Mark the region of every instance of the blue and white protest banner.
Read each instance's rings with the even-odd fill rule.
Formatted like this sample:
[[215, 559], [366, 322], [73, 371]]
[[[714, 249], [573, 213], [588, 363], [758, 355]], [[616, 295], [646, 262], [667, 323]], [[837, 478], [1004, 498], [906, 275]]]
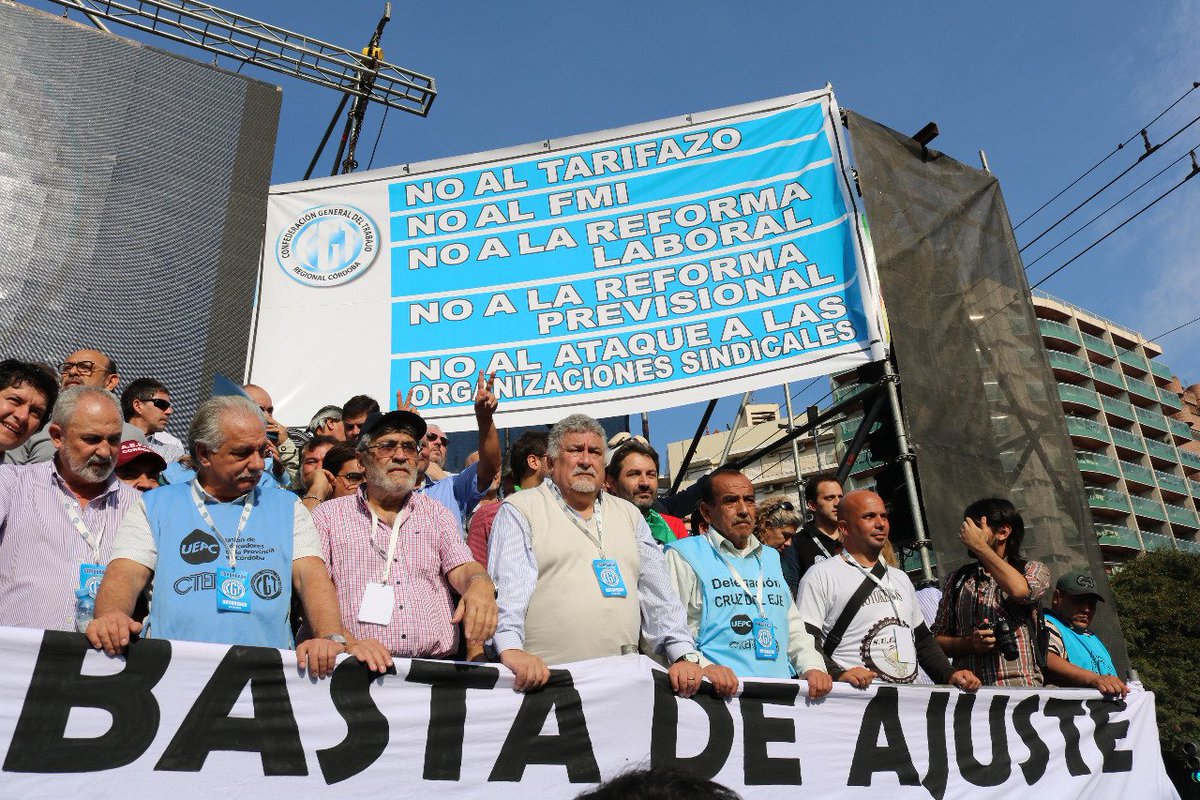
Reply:
[[778, 679], [744, 680], [734, 698], [720, 699], [708, 683], [690, 700], [673, 695], [666, 672], [643, 655], [618, 656], [556, 667], [543, 690], [517, 694], [510, 670], [495, 664], [396, 659], [394, 675], [373, 676], [353, 658], [342, 658], [330, 679], [317, 681], [298, 671], [292, 651], [147, 639], [133, 643], [127, 657], [109, 658], [75, 633], [4, 628], [0, 632], [0, 786], [5, 797], [70, 797], [94, 794], [99, 783], [150, 797], [305, 797], [320, 795], [461, 798], [569, 798], [628, 769], [646, 766], [684, 769], [728, 786], [746, 798], [814, 797], [947, 799], [954, 798], [1178, 798], [1167, 777], [1158, 741], [1153, 694], [1135, 689], [1124, 703], [1109, 702], [1093, 690], [982, 689], [972, 695], [949, 687], [878, 685], [862, 691], [841, 682], [822, 700], [808, 701], [804, 682]]
[[837, 103], [829, 89], [561, 140], [272, 188], [248, 379], [272, 389], [279, 417], [297, 421], [344, 394], [366, 392], [387, 403], [409, 388], [421, 413], [450, 430], [474, 427], [472, 400], [477, 372], [495, 372], [503, 426], [552, 422], [577, 409], [599, 417], [665, 408], [834, 372], [885, 356], [877, 278], [849, 170]]

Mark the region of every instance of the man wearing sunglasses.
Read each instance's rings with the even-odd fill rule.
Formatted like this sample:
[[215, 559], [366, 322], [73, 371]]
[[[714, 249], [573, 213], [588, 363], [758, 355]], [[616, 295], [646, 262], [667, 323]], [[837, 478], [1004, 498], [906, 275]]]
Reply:
[[153, 378], [137, 378], [129, 384], [121, 396], [121, 406], [125, 422], [136, 427], [143, 432], [151, 449], [160, 455], [168, 464], [178, 460], [186, 453], [175, 437], [163, 438], [173, 407], [167, 387], [161, 382]]
[[[92, 349], [81, 349], [70, 354], [58, 367], [60, 378], [60, 390], [76, 386], [92, 386], [114, 392], [120, 380], [115, 360], [102, 352]], [[6, 451], [4, 455], [5, 463], [19, 464], [48, 462], [55, 457], [56, 449], [49, 435], [48, 426], [44, 426], [41, 430], [33, 434], [22, 446]], [[121, 440], [133, 439], [144, 442], [146, 437], [142, 430], [125, 422], [122, 429]]]
[[[414, 491], [417, 484], [419, 444], [425, 433], [425, 420], [408, 410], [369, 415], [356, 444], [358, 460], [349, 463], [361, 463], [365, 481], [353, 494], [324, 502], [315, 509], [313, 517], [342, 612], [342, 623], [353, 635], [379, 640], [393, 656], [435, 658], [451, 657], [458, 651], [460, 621], [468, 644], [478, 651], [495, 630], [497, 611], [494, 586], [483, 566], [474, 561], [451, 512], [432, 498]], [[326, 454], [326, 471], [333, 471], [330, 459], [341, 444]], [[452, 607], [450, 589], [462, 598]]]
[[189, 435], [189, 451], [197, 467], [195, 479], [149, 491], [133, 505], [117, 530], [110, 560], [96, 598], [95, 617], [86, 630], [91, 644], [113, 655], [124, 651], [133, 635], [143, 632], [143, 623], [131, 619], [136, 599], [153, 582], [153, 601], [146, 626], [146, 635], [161, 638], [290, 649], [294, 645], [289, 617], [293, 590], [315, 635], [295, 648], [298, 666], [319, 677], [331, 673], [338, 655], [348, 651], [374, 671], [386, 671], [392, 659], [377, 642], [355, 640], [344, 628], [311, 515], [294, 494], [259, 484], [269, 449], [265, 416], [250, 399], [239, 396], [216, 396], [199, 405]]

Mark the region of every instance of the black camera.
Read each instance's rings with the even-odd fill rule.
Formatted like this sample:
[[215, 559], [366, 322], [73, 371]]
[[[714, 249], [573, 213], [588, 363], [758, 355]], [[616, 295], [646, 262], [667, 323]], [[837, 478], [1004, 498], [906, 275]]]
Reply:
[[996, 641], [996, 645], [1003, 657], [1007, 660], [1016, 660], [1019, 656], [1019, 651], [1015, 633], [1006, 619], [999, 618], [992, 625]]

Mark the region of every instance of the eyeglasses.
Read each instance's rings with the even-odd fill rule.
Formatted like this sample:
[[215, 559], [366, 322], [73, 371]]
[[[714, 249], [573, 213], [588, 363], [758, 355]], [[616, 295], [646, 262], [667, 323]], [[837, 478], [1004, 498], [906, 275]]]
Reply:
[[390, 458], [399, 449], [409, 456], [415, 456], [418, 451], [418, 445], [413, 440], [402, 440], [400, 441], [388, 441], [369, 445], [366, 449], [374, 451], [377, 458]]
[[143, 399], [142, 402], [150, 403], [160, 410], [165, 411], [171, 409], [172, 405], [171, 401], [161, 398], [153, 398], [149, 399]]
[[362, 483], [365, 478], [365, 474], [362, 472], [349, 472], [338, 476], [347, 482], [348, 484], [355, 485]]
[[66, 375], [73, 369], [78, 372], [81, 376], [87, 377], [93, 374], [97, 370], [104, 372], [108, 372], [107, 368], [99, 367], [93, 361], [81, 361], [77, 362], [64, 362], [59, 365], [60, 374]]
[[437, 434], [431, 432], [426, 434], [426, 440], [430, 443], [440, 443], [444, 447], [448, 446], [448, 438], [444, 436], [440, 436]]

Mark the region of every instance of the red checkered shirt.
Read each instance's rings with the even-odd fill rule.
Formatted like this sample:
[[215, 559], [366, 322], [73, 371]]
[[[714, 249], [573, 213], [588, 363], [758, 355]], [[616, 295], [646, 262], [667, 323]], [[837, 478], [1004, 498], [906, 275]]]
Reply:
[[423, 495], [411, 494], [408, 500], [410, 511], [400, 528], [390, 581], [394, 588], [394, 603], [391, 621], [387, 626], [358, 622], [358, 613], [367, 582], [380, 582], [386, 565], [386, 555], [392, 527], [380, 521], [371, 539], [371, 514], [365, 499], [365, 486], [357, 494], [320, 503], [311, 513], [320, 537], [324, 556], [337, 592], [343, 624], [356, 638], [379, 640], [395, 657], [444, 657], [455, 652], [458, 642], [458, 626], [450, 624], [453, 611], [446, 575], [453, 569], [472, 560], [455, 518], [442, 504]]
[[[1037, 661], [1031, 621], [1035, 610], [1050, 585], [1051, 574], [1042, 563], [1030, 560], [1026, 562], [1023, 574], [1029, 586], [1029, 594], [1022, 598], [1010, 598], [1004, 594], [993, 577], [976, 564], [966, 565], [947, 577], [932, 631], [935, 635], [969, 636], [977, 624], [985, 618], [993, 622], [1002, 615], [1007, 618], [1014, 631], [1018, 648], [1018, 658], [1012, 661], [1003, 658], [999, 650], [983, 654], [964, 654], [953, 658], [955, 669], [969, 669], [987, 686], [1043, 686], [1044, 678]], [[962, 583], [957, 599], [950, 597], [957, 579], [963, 569], [969, 573]]]

